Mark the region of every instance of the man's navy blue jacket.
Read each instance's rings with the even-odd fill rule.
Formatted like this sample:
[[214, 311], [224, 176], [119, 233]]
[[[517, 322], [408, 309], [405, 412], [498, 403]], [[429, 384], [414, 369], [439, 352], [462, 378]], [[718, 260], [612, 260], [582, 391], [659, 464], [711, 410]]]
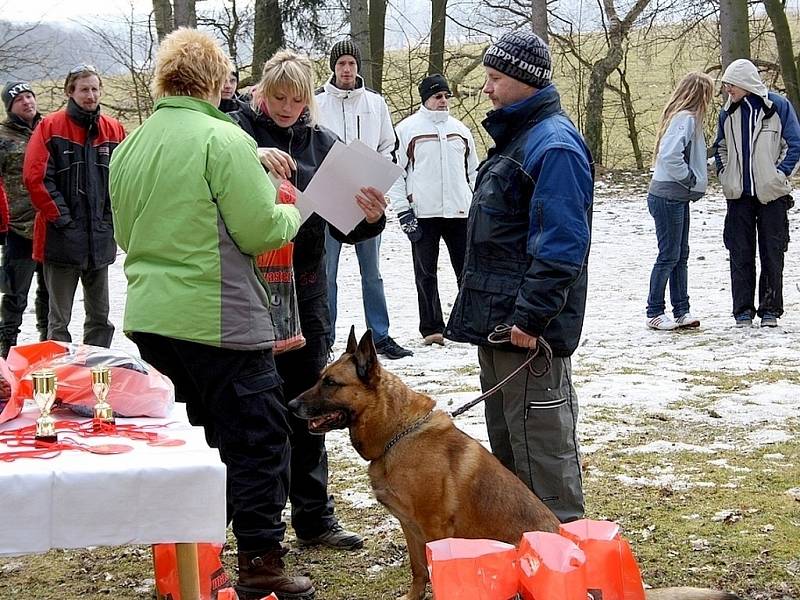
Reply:
[[[499, 324], [515, 325], [527, 333], [546, 338], [557, 356], [571, 356], [579, 342], [585, 309], [593, 200], [593, 171], [590, 153], [578, 131], [561, 109], [559, 94], [552, 84], [528, 98], [489, 113], [482, 124], [496, 143], [479, 169], [469, 217], [467, 250], [461, 286], [445, 333], [449, 339], [489, 346], [487, 337]], [[508, 345], [508, 349], [526, 350]]]

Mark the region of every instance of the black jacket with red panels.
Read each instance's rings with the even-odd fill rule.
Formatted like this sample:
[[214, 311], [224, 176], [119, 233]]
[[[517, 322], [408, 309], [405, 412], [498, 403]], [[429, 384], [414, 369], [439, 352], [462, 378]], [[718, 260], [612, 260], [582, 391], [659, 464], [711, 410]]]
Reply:
[[112, 152], [125, 137], [124, 127], [116, 119], [99, 114], [99, 110], [92, 112], [84, 111], [71, 98], [66, 108], [44, 118], [35, 129], [27, 148], [23, 171], [24, 182], [29, 191], [32, 203], [37, 211], [34, 227], [33, 258], [38, 261], [73, 267], [82, 270], [94, 270], [113, 263], [116, 255], [108, 181], [108, 168]]

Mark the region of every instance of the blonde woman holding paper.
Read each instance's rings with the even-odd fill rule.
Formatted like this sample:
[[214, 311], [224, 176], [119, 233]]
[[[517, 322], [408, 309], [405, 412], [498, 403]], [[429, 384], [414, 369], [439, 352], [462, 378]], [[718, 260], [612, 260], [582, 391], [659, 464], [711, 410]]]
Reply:
[[[317, 124], [311, 61], [289, 50], [281, 50], [265, 63], [261, 80], [254, 88], [250, 104], [233, 116], [257, 142], [262, 162], [274, 176], [291, 181], [300, 191], [304, 190], [337, 139], [335, 134]], [[327, 341], [331, 328], [324, 257], [326, 223], [318, 214], [312, 214], [302, 225], [294, 240], [294, 270], [301, 328], [307, 342], [304, 347], [276, 356], [276, 364], [283, 383], [284, 401], [291, 400], [316, 381], [327, 361]], [[328, 474], [324, 437], [310, 434], [306, 423], [290, 415], [292, 455], [291, 464], [290, 500], [292, 505], [292, 523], [301, 545], [322, 545], [346, 550], [361, 548], [364, 540], [359, 534], [344, 530], [335, 518], [333, 500], [327, 490]], [[355, 200], [364, 212], [364, 219], [348, 236], [330, 226], [331, 233], [342, 242], [351, 244], [377, 235], [384, 229], [386, 201], [378, 189], [363, 188]]]

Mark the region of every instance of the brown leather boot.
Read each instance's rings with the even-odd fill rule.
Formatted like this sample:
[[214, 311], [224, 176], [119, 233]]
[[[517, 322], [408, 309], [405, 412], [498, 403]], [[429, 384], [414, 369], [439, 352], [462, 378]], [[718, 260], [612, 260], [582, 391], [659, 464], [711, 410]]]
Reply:
[[239, 580], [236, 589], [241, 598], [261, 598], [274, 592], [280, 600], [314, 600], [315, 590], [310, 579], [304, 576], [292, 577], [286, 575], [282, 558], [288, 551], [288, 548], [280, 547], [264, 553], [238, 553]]

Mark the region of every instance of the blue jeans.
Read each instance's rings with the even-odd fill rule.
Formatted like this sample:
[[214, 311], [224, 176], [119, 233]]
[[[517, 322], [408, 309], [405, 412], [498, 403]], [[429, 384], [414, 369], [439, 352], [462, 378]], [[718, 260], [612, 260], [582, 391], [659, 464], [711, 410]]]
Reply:
[[[378, 344], [387, 338], [389, 333], [389, 320], [382, 277], [379, 268], [381, 235], [355, 244], [355, 248], [361, 275], [362, 298], [367, 328], [372, 329], [374, 342]], [[342, 244], [332, 237], [326, 227], [326, 237], [325, 241], [328, 296], [331, 319], [331, 329], [330, 346], [334, 343], [337, 312], [337, 276], [340, 253]]]
[[648, 194], [648, 208], [654, 219], [659, 253], [651, 273], [647, 310], [647, 317], [651, 318], [665, 313], [665, 290], [668, 281], [674, 318], [678, 318], [689, 312], [688, 279], [689, 232], [690, 218], [689, 201], [672, 200]]

